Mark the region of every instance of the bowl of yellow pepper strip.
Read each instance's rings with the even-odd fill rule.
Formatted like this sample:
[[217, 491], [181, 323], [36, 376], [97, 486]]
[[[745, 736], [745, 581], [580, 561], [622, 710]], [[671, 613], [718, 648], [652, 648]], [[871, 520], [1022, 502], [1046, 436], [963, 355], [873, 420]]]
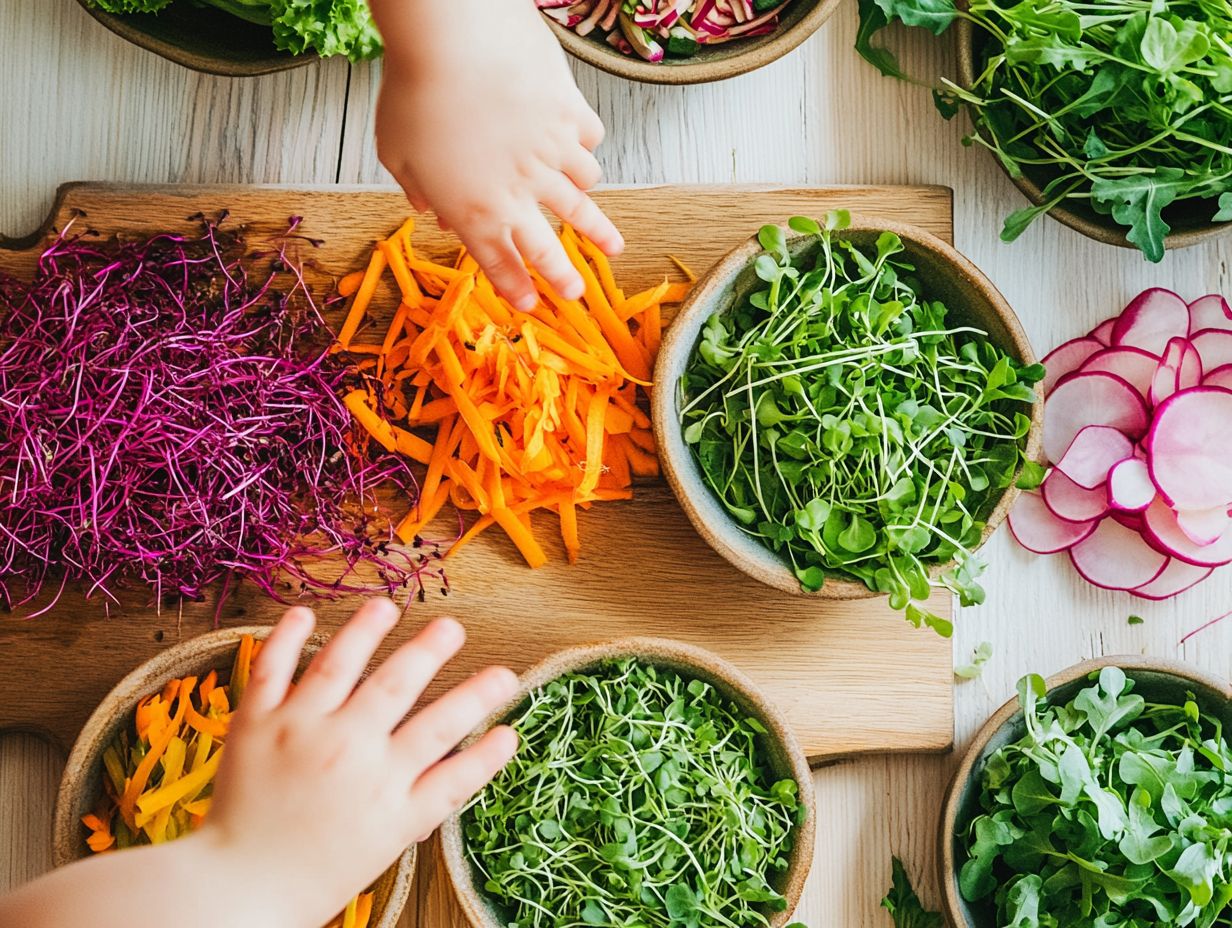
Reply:
[[[269, 627], [223, 629], [191, 639], [162, 652], [130, 673], [109, 693], [88, 720], [69, 754], [57, 797], [53, 829], [53, 856], [56, 867], [92, 855], [174, 840], [196, 829], [208, 815], [215, 776], [223, 755], [231, 718], [242, 699], [251, 667]], [[366, 891], [355, 897], [324, 928], [393, 928], [409, 898], [417, 851], [413, 845]], [[304, 649], [300, 671], [325, 640], [315, 636]]]

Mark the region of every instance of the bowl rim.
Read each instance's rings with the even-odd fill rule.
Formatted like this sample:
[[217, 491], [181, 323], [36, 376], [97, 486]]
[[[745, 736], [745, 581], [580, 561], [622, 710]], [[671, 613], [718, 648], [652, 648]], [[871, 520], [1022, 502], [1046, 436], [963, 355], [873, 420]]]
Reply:
[[685, 60], [679, 63], [654, 63], [638, 58], [624, 55], [601, 42], [578, 34], [550, 17], [544, 16], [564, 49], [577, 59], [615, 76], [644, 83], [664, 85], [682, 85], [715, 82], [742, 75], [765, 66], [788, 54], [810, 37], [839, 7], [841, 0], [815, 0], [814, 6], [792, 24], [769, 35], [765, 41], [740, 49], [741, 41], [734, 42], [737, 47], [723, 56], [700, 61]]
[[131, 21], [132, 16], [149, 14], [131, 14], [127, 16], [106, 12], [95, 7], [87, 0], [77, 0], [78, 4], [95, 20], [115, 35], [134, 45], [190, 70], [221, 77], [252, 77], [273, 74], [305, 66], [321, 59], [314, 51], [293, 55], [275, 48], [271, 39], [269, 57], [246, 61], [221, 59], [195, 52], [153, 35]]
[[[51, 830], [53, 867], [59, 868], [86, 857], [69, 850], [79, 846], [79, 826], [73, 807], [78, 794], [72, 781], [79, 778], [87, 780], [98, 761], [107, 732], [113, 725], [117, 712], [123, 717], [129, 716], [136, 699], [158, 687], [152, 680], [166, 680], [176, 677], [184, 663], [213, 660], [232, 650], [246, 633], [261, 641], [273, 632], [273, 626], [249, 625], [223, 628], [182, 640], [166, 648], [133, 669], [114, 685], [94, 709], [75, 740], [65, 762], [55, 797]], [[411, 896], [419, 847], [413, 843], [382, 873], [391, 875], [389, 898], [371, 923], [372, 928], [395, 928]], [[324, 646], [329, 636], [314, 632], [304, 646], [301, 663]]]
[[[1097, 242], [1133, 250], [1138, 248], [1127, 239], [1127, 229], [1110, 221], [1100, 222], [1087, 215], [1059, 205], [1049, 210], [1045, 215]], [[975, 27], [968, 19], [960, 18], [956, 26], [958, 83], [965, 90], [970, 90], [975, 83], [976, 73], [975, 57], [976, 47]], [[1232, 223], [1205, 222], [1192, 227], [1170, 232], [1164, 239], [1165, 249], [1188, 247], [1228, 233]], [[1002, 171], [1032, 205], [1041, 206], [1046, 202], [1042, 188], [1024, 172], [1014, 176], [993, 152], [988, 153]], [[988, 142], [988, 135], [982, 127], [976, 126], [974, 131]], [[964, 107], [970, 116], [971, 107]]]
[[[953, 836], [959, 817], [961, 801], [968, 786], [979, 773], [979, 766], [990, 743], [1020, 712], [1016, 693], [997, 709], [973, 736], [944, 794], [937, 838], [937, 874], [942, 900], [942, 907], [948, 923], [956, 928], [985, 928], [974, 924], [967, 918], [967, 910], [958, 888], [958, 866], [955, 858]], [[1223, 695], [1232, 703], [1232, 684], [1226, 679], [1180, 660], [1139, 655], [1110, 655], [1081, 661], [1045, 678], [1046, 691], [1050, 695], [1059, 688], [1075, 683], [1106, 667], [1120, 667], [1132, 678], [1136, 673], [1161, 675]]]
[[[780, 710], [742, 670], [705, 648], [672, 639], [647, 636], [631, 636], [569, 647], [552, 653], [520, 675], [518, 691], [501, 707], [493, 712], [459, 745], [459, 750], [473, 744], [491, 728], [507, 719], [531, 692], [570, 672], [587, 669], [605, 660], [632, 657], [653, 665], [669, 666], [708, 682], [763, 722], [770, 737], [782, 751], [790, 776], [796, 781], [806, 813], [804, 821], [797, 826], [783, 891], [788, 904], [783, 911], [769, 915], [769, 928], [782, 928], [796, 908], [812, 864], [816, 821], [816, 799], [811, 770], [799, 741]], [[462, 910], [474, 928], [503, 928], [473, 881], [473, 870], [463, 851], [461, 808], [441, 824], [441, 850], [449, 880]]]
[[[683, 439], [678, 419], [674, 369], [692, 351], [701, 327], [713, 310], [714, 303], [754, 256], [764, 251], [755, 233], [719, 260], [694, 287], [665, 332], [652, 378], [659, 387], [651, 393], [651, 412], [663, 474], [691, 524], [720, 556], [749, 576], [776, 589], [806, 598], [842, 601], [874, 598], [886, 595], [871, 590], [859, 581], [830, 577], [818, 592], [804, 592], [790, 567], [761, 543], [734, 529], [730, 517], [717, 508], [713, 510], [724, 517], [721, 525], [715, 525], [697, 497], [709, 492]], [[839, 238], [884, 231], [894, 232], [906, 243], [932, 253], [978, 290], [1009, 335], [1011, 344], [999, 346], [1029, 365], [1038, 361], [1019, 319], [1003, 295], [979, 268], [952, 245], [922, 228], [895, 221], [853, 214], [851, 223], [835, 235]], [[977, 550], [984, 545], [1006, 517], [1021, 491], [1011, 482], [989, 514]], [[1024, 455], [1034, 461], [1041, 456], [1043, 408], [1042, 387], [1038, 383]], [[784, 228], [789, 243], [807, 237]], [[929, 568], [934, 576], [951, 567], [952, 562]]]

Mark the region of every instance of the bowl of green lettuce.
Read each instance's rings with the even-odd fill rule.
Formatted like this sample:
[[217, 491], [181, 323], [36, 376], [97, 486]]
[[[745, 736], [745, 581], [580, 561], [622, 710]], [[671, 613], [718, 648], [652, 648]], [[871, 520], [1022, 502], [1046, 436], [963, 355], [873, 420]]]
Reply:
[[272, 73], [308, 64], [318, 58], [340, 55], [354, 61], [380, 56], [382, 46], [365, 0], [77, 0], [91, 16], [121, 38], [190, 69], [222, 76], [251, 76]]

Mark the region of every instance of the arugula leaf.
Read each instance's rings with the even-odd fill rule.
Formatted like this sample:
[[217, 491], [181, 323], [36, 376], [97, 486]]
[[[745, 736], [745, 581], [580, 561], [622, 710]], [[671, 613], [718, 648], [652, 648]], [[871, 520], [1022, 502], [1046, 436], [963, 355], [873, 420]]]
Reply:
[[1113, 217], [1121, 224], [1130, 228], [1126, 238], [1141, 250], [1147, 259], [1154, 262], [1162, 260], [1165, 248], [1164, 239], [1171, 230], [1161, 212], [1192, 184], [1181, 168], [1161, 167], [1151, 173], [1121, 178], [1100, 178], [1091, 184], [1091, 197], [1096, 204], [1110, 206]]
[[939, 913], [925, 910], [911, 884], [901, 860], [896, 855], [892, 860], [892, 886], [880, 904], [891, 914], [895, 928], [944, 928], [944, 920]]

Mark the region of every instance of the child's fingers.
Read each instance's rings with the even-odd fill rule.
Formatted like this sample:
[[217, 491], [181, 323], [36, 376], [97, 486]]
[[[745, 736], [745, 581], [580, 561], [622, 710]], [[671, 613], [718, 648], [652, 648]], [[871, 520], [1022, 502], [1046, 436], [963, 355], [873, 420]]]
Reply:
[[619, 254], [624, 248], [623, 238], [612, 222], [587, 195], [580, 190], [562, 174], [549, 182], [541, 197], [543, 203], [563, 221], [569, 224], [596, 244], [606, 255], [613, 256]]
[[565, 174], [579, 190], [586, 191], [596, 185], [602, 177], [603, 171], [593, 153], [586, 149], [579, 147], [573, 152], [571, 157], [566, 158], [562, 166]]
[[509, 761], [517, 751], [518, 739], [513, 729], [507, 726], [498, 726], [489, 731], [477, 742], [465, 750], [435, 765], [420, 777], [413, 787], [416, 808], [430, 811], [429, 830], [438, 826], [443, 819], [462, 807], [472, 796], [486, 785]]
[[430, 623], [414, 638], [401, 646], [362, 683], [348, 702], [344, 711], [358, 715], [391, 730], [403, 719], [444, 664], [458, 652], [465, 640], [465, 632], [458, 622], [450, 618], [443, 618]]
[[548, 222], [540, 213], [535, 212], [524, 225], [514, 230], [514, 241], [525, 261], [545, 278], [566, 301], [580, 299], [586, 289], [583, 281]]
[[412, 782], [449, 752], [487, 716], [507, 701], [517, 691], [518, 679], [509, 668], [489, 667], [448, 692], [414, 716], [393, 734], [393, 747], [410, 773]]
[[583, 99], [582, 104], [583, 111], [580, 115], [579, 138], [582, 145], [589, 150], [593, 151], [601, 144], [605, 135], [605, 128], [603, 122]]
[[251, 669], [248, 683], [244, 691], [242, 706], [244, 716], [249, 717], [270, 711], [282, 703], [292, 682], [303, 646], [313, 630], [315, 619], [311, 610], [303, 607], [295, 607], [288, 610], [262, 645]]
[[391, 601], [385, 598], [372, 598], [365, 603], [314, 658], [288, 700], [289, 705], [315, 712], [329, 712], [335, 710], [347, 700], [377, 647], [397, 622], [399, 611]]
[[463, 237], [465, 245], [499, 293], [519, 310], [528, 311], [534, 308], [538, 299], [534, 285], [511, 238], [507, 236], [494, 240]]

